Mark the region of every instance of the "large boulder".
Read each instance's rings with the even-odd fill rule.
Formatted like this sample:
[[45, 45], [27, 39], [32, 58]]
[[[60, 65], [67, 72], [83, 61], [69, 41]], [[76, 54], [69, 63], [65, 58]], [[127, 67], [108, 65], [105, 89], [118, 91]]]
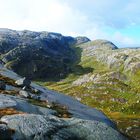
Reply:
[[52, 116], [46, 116], [30, 114], [26, 114], [22, 115], [21, 114], [19, 115], [5, 116], [1, 118], [1, 121], [7, 123], [8, 127], [15, 130], [15, 134], [13, 135], [14, 139], [27, 140], [75, 140], [73, 139], [80, 140], [95, 140], [99, 139], [106, 140], [126, 140], [126, 138], [116, 130], [111, 127], [110, 127], [103, 123], [96, 121], [90, 121], [73, 118], [71, 119], [62, 119]]

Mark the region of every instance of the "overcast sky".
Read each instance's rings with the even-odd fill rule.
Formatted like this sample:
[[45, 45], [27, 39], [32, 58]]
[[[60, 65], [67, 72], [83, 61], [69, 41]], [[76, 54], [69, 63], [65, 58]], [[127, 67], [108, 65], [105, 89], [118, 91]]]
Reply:
[[88, 36], [91, 40], [100, 39], [106, 39], [111, 41], [120, 47], [133, 47], [140, 46], [140, 38], [139, 40], [140, 32], [140, 0], [0, 0], [0, 28], [7, 28], [19, 30], [23, 30], [25, 29], [37, 31], [45, 31], [58, 32], [64, 35], [79, 36]]

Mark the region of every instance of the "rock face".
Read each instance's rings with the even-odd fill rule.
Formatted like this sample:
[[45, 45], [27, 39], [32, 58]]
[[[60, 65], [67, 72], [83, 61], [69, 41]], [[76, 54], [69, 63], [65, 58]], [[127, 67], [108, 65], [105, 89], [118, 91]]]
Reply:
[[109, 68], [118, 68], [118, 70], [123, 68], [125, 72], [126, 71], [131, 71], [129, 72], [134, 73], [138, 71], [140, 67], [140, 48], [136, 48], [132, 49], [128, 48], [118, 49], [112, 42], [104, 40], [94, 40], [96, 41], [89, 42], [82, 45], [79, 47], [83, 50], [82, 51], [81, 57], [95, 57], [98, 61], [108, 65]]
[[15, 107], [17, 104], [15, 101], [8, 97], [2, 96], [0, 98], [0, 109], [3, 108], [11, 107]]
[[[86, 45], [86, 46], [91, 48], [94, 49], [102, 49], [100, 50], [104, 49], [108, 49], [106, 50], [110, 49], [108, 50], [114, 50], [119, 48], [111, 42], [106, 40], [97, 39], [97, 40], [92, 41], [84, 45]], [[87, 49], [88, 49], [88, 48], [87, 47]]]
[[89, 39], [85, 37], [81, 37], [75, 38], [68, 36], [64, 36], [58, 33], [46, 32], [35, 32], [26, 30], [22, 31], [18, 31], [6, 29], [0, 29], [0, 54], [4, 54], [2, 56], [2, 61], [5, 65], [6, 67], [11, 68], [16, 72], [21, 75], [24, 76], [29, 76], [32, 78], [38, 78], [56, 76], [63, 76], [69, 72], [70, 71], [69, 64], [74, 62], [75, 56], [73, 50], [73, 49], [69, 47], [76, 44], [80, 44], [89, 41]]
[[73, 82], [73, 85], [78, 86], [78, 85], [82, 85], [89, 82], [98, 83], [102, 83], [100, 82], [104, 80], [108, 80], [112, 81], [109, 79], [113, 79], [111, 80], [116, 79], [120, 81], [124, 81], [127, 80], [127, 77], [125, 76], [126, 75], [119, 72], [115, 71], [112, 72], [110, 72], [103, 74], [97, 74], [99, 73], [94, 74], [88, 73], [90, 74], [86, 74], [82, 76]]
[[51, 116], [45, 116], [29, 114], [30, 115], [18, 115], [6, 116], [0, 119], [2, 121], [8, 124], [8, 127], [15, 130], [15, 134], [12, 136], [16, 139], [25, 140], [47, 140], [45, 139], [52, 140], [64, 140], [73, 139], [82, 140], [80, 139], [89, 140], [95, 140], [99, 139], [106, 140], [123, 140], [127, 139], [115, 130], [113, 128], [109, 127], [103, 123], [96, 121], [89, 121], [78, 119], [75, 118], [66, 120]]

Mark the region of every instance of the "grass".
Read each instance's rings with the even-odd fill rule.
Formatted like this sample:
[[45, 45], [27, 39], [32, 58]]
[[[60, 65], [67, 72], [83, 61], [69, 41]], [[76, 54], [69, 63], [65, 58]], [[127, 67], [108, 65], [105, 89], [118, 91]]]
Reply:
[[[129, 78], [128, 74], [125, 73], [127, 75], [128, 81], [126, 80], [122, 81], [114, 78], [110, 78], [105, 76], [101, 76], [107, 73], [115, 71], [115, 68], [111, 69], [109, 68], [105, 65], [97, 61], [94, 57], [90, 58], [86, 57], [81, 57], [81, 60], [79, 64], [83, 68], [91, 68], [90, 75], [94, 74], [98, 74], [101, 75], [100, 80], [99, 78], [100, 83], [93, 82], [93, 81], [85, 83], [81, 85], [73, 85], [73, 82], [77, 80], [81, 75], [76, 74], [79, 72], [74, 72], [68, 75], [68, 77], [57, 82], [40, 82], [40, 84], [49, 88], [50, 89], [61, 92], [67, 95], [73, 96], [74, 98], [79, 99], [82, 103], [87, 105], [98, 109], [102, 111], [111, 119], [116, 122], [119, 129], [119, 130], [128, 135], [134, 138], [140, 138], [138, 131], [139, 129], [140, 131], [140, 125], [139, 121], [140, 117], [140, 111], [139, 113], [140, 107], [140, 90], [139, 86], [140, 78], [140, 74], [139, 72]], [[126, 130], [130, 127], [134, 127], [130, 131]], [[119, 72], [123, 74], [125, 72], [121, 69]], [[79, 69], [74, 69], [72, 70], [79, 71]], [[136, 127], [137, 125], [137, 129], [133, 129]]]
[[140, 137], [140, 132], [139, 134], [140, 126], [140, 115], [136, 115], [132, 114], [133, 115], [127, 115], [123, 113], [117, 112], [105, 112], [106, 115], [109, 116], [110, 119], [116, 122], [116, 123], [118, 127], [121, 132], [127, 134], [127, 135], [132, 137], [136, 139], [139, 139]]
[[[140, 103], [136, 103], [140, 98], [139, 94], [138, 94], [134, 92], [129, 89], [129, 86], [124, 87], [123, 91], [118, 91], [113, 88], [118, 88], [118, 89], [122, 88], [124, 85], [123, 83], [122, 86], [120, 81], [118, 85], [110, 85], [113, 87], [109, 88], [111, 86], [109, 85], [98, 85], [98, 87], [94, 89], [88, 89], [87, 86], [72, 86], [71, 83], [67, 82], [69, 83], [65, 82], [70, 80], [63, 80], [63, 82], [50, 84], [47, 87], [54, 90], [63, 92], [65, 94], [72, 96], [77, 99], [78, 98], [80, 98], [82, 103], [87, 105], [98, 109], [102, 111], [111, 119], [116, 122], [118, 127], [120, 131], [134, 138], [140, 138], [139, 131], [137, 130], [138, 128], [140, 131], [140, 122], [139, 124], [140, 116], [140, 111], [139, 113], [140, 107]], [[137, 129], [134, 129], [127, 131], [127, 128], [131, 127], [135, 127], [136, 125], [137, 127]], [[107, 87], [104, 89], [100, 89], [98, 88], [102, 86], [103, 86]], [[120, 102], [119, 100], [123, 100], [121, 99], [125, 99], [124, 102]], [[112, 99], [117, 99], [114, 101], [110, 100]], [[91, 85], [91, 83], [88, 84]]]

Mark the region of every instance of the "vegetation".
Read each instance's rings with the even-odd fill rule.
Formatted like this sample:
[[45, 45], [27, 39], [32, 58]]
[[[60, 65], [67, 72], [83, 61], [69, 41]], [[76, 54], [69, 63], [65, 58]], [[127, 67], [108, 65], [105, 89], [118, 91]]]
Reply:
[[[71, 67], [72, 71], [66, 78], [56, 82], [52, 81], [45, 82], [43, 81], [37, 81], [37, 84], [38, 83], [49, 88], [50, 89], [64, 93], [64, 94], [72, 96], [81, 102], [87, 105], [98, 109], [102, 111], [111, 119], [116, 122], [117, 125], [120, 130], [121, 131], [126, 134], [134, 138], [140, 138], [139, 132], [140, 128], [140, 110], [140, 71], [138, 71], [134, 74], [127, 71], [124, 71], [124, 67], [122, 64], [119, 69], [118, 69], [114, 67], [111, 68], [107, 65], [96, 59], [96, 57], [90, 55], [86, 55], [87, 52], [82, 52], [82, 48], [86, 47], [86, 45], [80, 45], [82, 46], [77, 46], [74, 48], [77, 54], [77, 61]], [[88, 78], [88, 81], [85, 77], [85, 82], [79, 84], [75, 84], [75, 82], [79, 79], [84, 79], [85, 74]], [[93, 75], [93, 78], [95, 74], [96, 75], [96, 79], [89, 80]], [[112, 73], [116, 72], [119, 76], [118, 77], [112, 74]], [[90, 43], [89, 46], [91, 45]], [[122, 79], [121, 77], [122, 74]]]

